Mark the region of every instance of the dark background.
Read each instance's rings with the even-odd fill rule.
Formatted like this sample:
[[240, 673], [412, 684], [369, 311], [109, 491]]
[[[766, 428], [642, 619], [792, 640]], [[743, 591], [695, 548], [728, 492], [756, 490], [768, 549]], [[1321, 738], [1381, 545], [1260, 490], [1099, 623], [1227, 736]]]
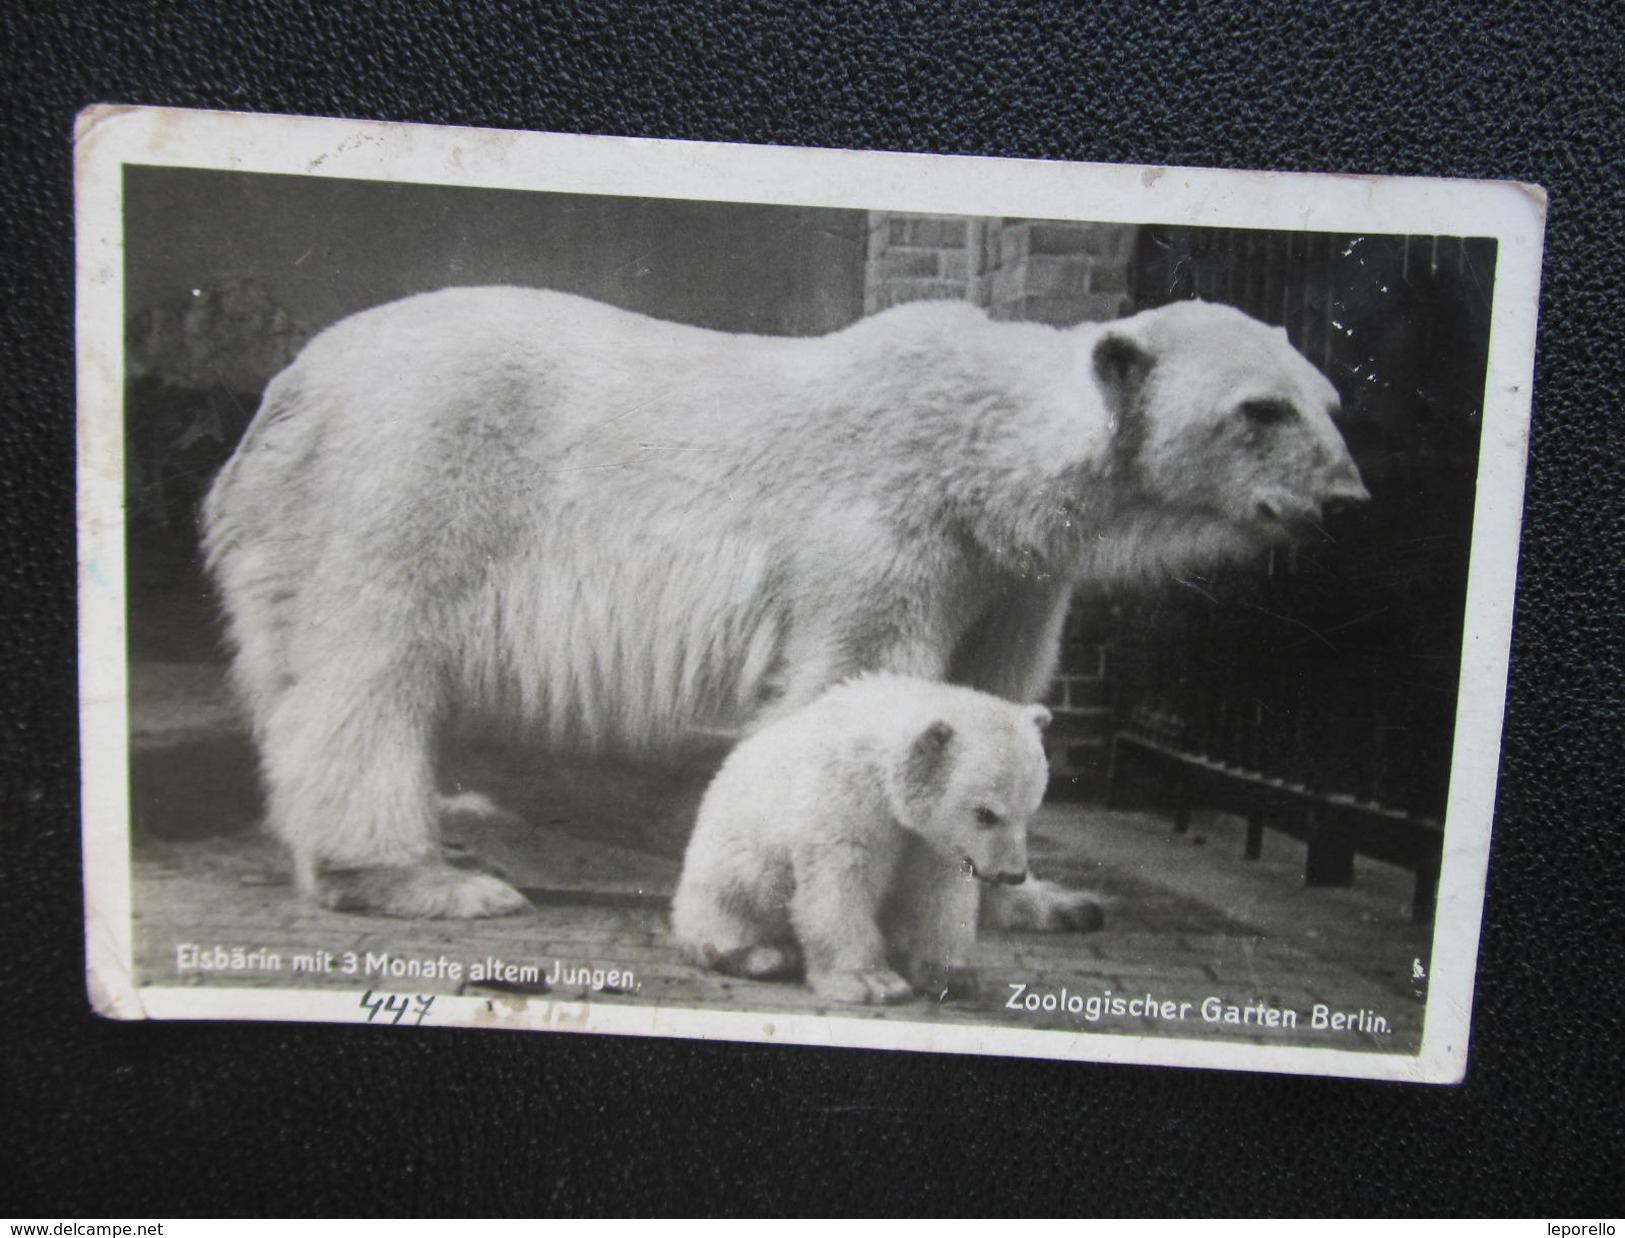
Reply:
[[[1621, 363], [1622, 77], [1613, 5], [733, 5], [503, 7], [474, 3], [333, 6], [265, 5], [10, 6], [0, 17], [0, 74], [8, 118], [0, 196], [0, 564], [7, 632], [0, 650], [0, 868], [7, 880], [0, 945], [0, 1152], [12, 1214], [45, 1218], [206, 1214], [609, 1212], [1618, 1213], [1621, 1088], [1621, 706], [1620, 603], [1622, 434], [1615, 390]], [[263, 1025], [124, 1025], [95, 1020], [83, 1000], [74, 662], [71, 122], [77, 109], [98, 100], [662, 137], [1252, 168], [1515, 178], [1543, 183], [1552, 195], [1528, 503], [1502, 781], [1467, 1083], [1447, 1088], [1008, 1060], [629, 1039]]]
[[867, 222], [863, 211], [528, 192], [133, 165], [125, 172], [126, 302], [129, 315], [186, 301], [191, 291], [251, 277], [307, 330], [315, 333], [348, 314], [428, 289], [452, 285], [515, 284], [577, 293], [657, 317], [728, 331], [782, 335], [823, 334], [850, 324], [863, 312], [862, 241]]

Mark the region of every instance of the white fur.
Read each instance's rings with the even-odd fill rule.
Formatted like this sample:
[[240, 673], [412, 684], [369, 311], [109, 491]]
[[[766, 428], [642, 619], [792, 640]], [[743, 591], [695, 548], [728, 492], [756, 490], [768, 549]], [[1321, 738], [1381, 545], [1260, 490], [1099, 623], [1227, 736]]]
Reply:
[[[462, 713], [528, 727], [551, 751], [679, 752], [695, 736], [749, 732], [859, 671], [881, 670], [964, 683], [1018, 701], [1035, 700], [1049, 684], [1068, 598], [1083, 578], [1150, 577], [1258, 548], [1327, 498], [1364, 493], [1328, 414], [1333, 389], [1281, 336], [1233, 310], [1195, 303], [1072, 330], [990, 321], [977, 308], [949, 302], [905, 305], [816, 340], [728, 335], [659, 321], [555, 292], [489, 287], [425, 294], [356, 315], [320, 334], [268, 388], [259, 414], [205, 503], [206, 548], [230, 621], [236, 683], [254, 718], [274, 829], [292, 848], [303, 889], [317, 891], [319, 870], [386, 870], [365, 880], [335, 872], [329, 901], [401, 915], [488, 914], [522, 905], [513, 891], [452, 896], [436, 859], [434, 739]], [[1236, 400], [1258, 392], [1291, 402], [1296, 422], [1263, 436], [1236, 414]]]
[[1040, 735], [1049, 711], [938, 683], [881, 674], [850, 681], [744, 740], [726, 760], [701, 804], [672, 911], [673, 934], [691, 962], [759, 979], [791, 972], [802, 962], [809, 986], [832, 1001], [898, 1002], [920, 987], [944, 984], [961, 967], [975, 938], [982, 882], [1026, 878], [1026, 825], [1046, 791], [1047, 765]]

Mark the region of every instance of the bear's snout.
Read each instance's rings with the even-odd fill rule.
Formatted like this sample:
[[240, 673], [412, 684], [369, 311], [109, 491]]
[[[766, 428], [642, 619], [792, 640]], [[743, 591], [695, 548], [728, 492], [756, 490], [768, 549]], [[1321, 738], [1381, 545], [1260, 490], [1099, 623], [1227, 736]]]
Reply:
[[1324, 515], [1333, 516], [1369, 502], [1372, 496], [1364, 483], [1358, 468], [1344, 446], [1340, 443], [1316, 479], [1313, 495]]
[[1368, 502], [1371, 495], [1357, 474], [1351, 471], [1306, 495], [1281, 487], [1262, 487], [1253, 494], [1253, 514], [1262, 524], [1281, 526], [1289, 533], [1298, 529], [1316, 527], [1323, 518], [1345, 513]]

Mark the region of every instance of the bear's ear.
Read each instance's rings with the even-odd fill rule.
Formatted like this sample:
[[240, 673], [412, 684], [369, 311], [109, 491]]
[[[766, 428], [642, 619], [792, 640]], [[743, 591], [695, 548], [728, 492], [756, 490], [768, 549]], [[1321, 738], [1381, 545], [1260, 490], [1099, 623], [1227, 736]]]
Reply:
[[935, 776], [943, 765], [955, 733], [951, 725], [942, 719], [933, 722], [917, 735], [910, 746], [907, 761], [908, 781], [917, 786], [935, 781]]
[[1139, 458], [1146, 435], [1143, 392], [1154, 363], [1154, 356], [1141, 344], [1121, 329], [1113, 328], [1105, 331], [1095, 343], [1092, 355], [1093, 374], [1110, 419], [1111, 433], [1110, 458], [1114, 471], [1131, 471]]
[[1135, 404], [1140, 390], [1154, 363], [1153, 355], [1136, 340], [1120, 330], [1112, 329], [1102, 334], [1095, 344], [1092, 356], [1093, 372], [1114, 411], [1119, 412]]
[[936, 720], [915, 735], [902, 757], [888, 773], [888, 796], [899, 821], [918, 823], [930, 817], [944, 794], [951, 776], [955, 731], [947, 721]]
[[1031, 705], [1024, 711], [1029, 719], [1041, 732], [1047, 730], [1052, 720], [1051, 711], [1042, 705]]

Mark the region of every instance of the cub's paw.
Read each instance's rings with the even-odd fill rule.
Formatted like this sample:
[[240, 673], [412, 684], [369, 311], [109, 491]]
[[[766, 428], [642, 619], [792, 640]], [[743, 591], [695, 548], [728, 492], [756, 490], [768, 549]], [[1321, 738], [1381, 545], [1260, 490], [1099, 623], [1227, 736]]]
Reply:
[[680, 951], [689, 962], [724, 974], [755, 980], [774, 980], [792, 976], [800, 970], [800, 960], [793, 951], [770, 945], [749, 945], [723, 951], [710, 942], [683, 941], [679, 943]]
[[517, 913], [530, 907], [526, 899], [512, 886], [494, 875], [438, 864], [378, 867], [335, 872], [323, 876], [318, 893], [319, 901], [330, 910], [415, 919], [459, 919], [492, 917]]
[[1103, 928], [1104, 914], [1098, 902], [1088, 894], [1046, 881], [1030, 881], [1021, 886], [1005, 886], [994, 889], [984, 901], [987, 917], [992, 926], [1007, 931], [1030, 932], [1088, 932]]
[[808, 976], [808, 983], [815, 993], [827, 1000], [849, 1004], [895, 1004], [909, 1000], [914, 994], [912, 986], [898, 974], [886, 968], [834, 971]]

